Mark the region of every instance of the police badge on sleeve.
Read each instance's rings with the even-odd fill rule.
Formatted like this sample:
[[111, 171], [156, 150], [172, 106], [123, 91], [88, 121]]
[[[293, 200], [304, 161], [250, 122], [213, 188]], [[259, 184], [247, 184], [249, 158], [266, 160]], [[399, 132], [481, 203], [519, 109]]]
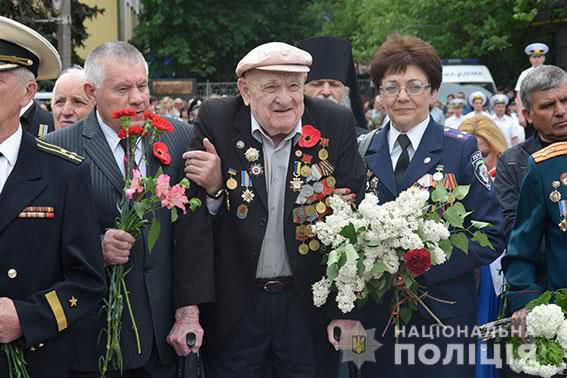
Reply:
[[471, 157], [471, 161], [474, 171], [474, 173], [479, 182], [485, 186], [489, 190], [491, 190], [492, 181], [489, 175], [488, 170], [484, 162], [482, 155], [480, 151], [476, 151]]

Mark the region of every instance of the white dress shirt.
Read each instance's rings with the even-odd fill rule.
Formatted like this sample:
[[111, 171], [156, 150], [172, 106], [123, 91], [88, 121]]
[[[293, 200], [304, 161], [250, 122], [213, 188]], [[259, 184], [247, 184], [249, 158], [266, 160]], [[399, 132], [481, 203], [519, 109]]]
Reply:
[[452, 115], [445, 120], [444, 125], [445, 126], [454, 129], [459, 129], [460, 126], [464, 119], [464, 116], [462, 115], [459, 117], [455, 116], [457, 115]]
[[7, 180], [13, 169], [17, 161], [19, 151], [21, 143], [23, 131], [21, 125], [20, 125], [16, 131], [2, 143], [0, 143], [0, 193], [1, 193]]
[[[410, 162], [419, 146], [421, 140], [430, 121], [430, 116], [428, 115], [425, 120], [421, 122], [416, 126], [412, 128], [406, 133], [411, 143], [408, 149], [408, 153]], [[400, 131], [396, 129], [394, 125], [391, 123], [388, 136], [389, 150], [392, 163], [392, 167], [395, 169], [398, 160], [402, 152], [402, 148], [397, 140], [398, 136], [401, 134]]]
[[[106, 124], [103, 120], [98, 111], [96, 113], [97, 119], [107, 142], [113, 154], [117, 164], [123, 176], [125, 176], [124, 159], [124, 150], [120, 144], [120, 139], [116, 131]], [[135, 160], [142, 176], [146, 176], [146, 166], [144, 156], [142, 139], [140, 138], [137, 144], [135, 154]]]

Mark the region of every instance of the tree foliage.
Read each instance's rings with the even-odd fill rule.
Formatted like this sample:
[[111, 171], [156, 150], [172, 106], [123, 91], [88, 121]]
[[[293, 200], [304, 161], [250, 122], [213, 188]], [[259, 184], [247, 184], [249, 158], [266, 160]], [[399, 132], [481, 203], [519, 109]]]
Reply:
[[152, 77], [194, 77], [200, 80], [223, 81], [230, 81], [235, 79], [234, 70], [238, 62], [247, 51], [264, 42], [277, 41], [292, 43], [318, 32], [322, 26], [322, 20], [317, 20], [308, 7], [314, 0], [290, 0], [279, 2], [258, 0], [238, 1], [224, 0], [195, 2], [183, 0], [143, 0], [143, 12], [132, 42], [142, 51], [150, 63], [150, 72]]
[[544, 14], [551, 19], [564, 17], [565, 8], [556, 5], [565, 1], [549, 0], [477, 0], [473, 1], [429, 0], [319, 0], [311, 6], [311, 10], [327, 21], [323, 24], [323, 34], [339, 36], [349, 40], [353, 43], [355, 60], [362, 62], [370, 62], [378, 46], [392, 33], [409, 34], [416, 35], [432, 44], [443, 58], [478, 58], [492, 70], [498, 84], [512, 84], [521, 69], [526, 68], [527, 62], [523, 50], [526, 43], [534, 41], [530, 24], [539, 15]]
[[[0, 15], [13, 19], [37, 31], [50, 41], [57, 48], [57, 24], [54, 22], [39, 22], [36, 20], [45, 20], [51, 17], [55, 17], [52, 11], [52, 7], [51, 0], [0, 0]], [[72, 23], [71, 34], [73, 50], [72, 59], [73, 63], [82, 64], [82, 60], [75, 51], [75, 48], [84, 47], [84, 43], [89, 36], [84, 25], [84, 21], [96, 17], [99, 13], [103, 13], [105, 10], [98, 7], [91, 7], [82, 3], [78, 0], [71, 0], [71, 13]]]

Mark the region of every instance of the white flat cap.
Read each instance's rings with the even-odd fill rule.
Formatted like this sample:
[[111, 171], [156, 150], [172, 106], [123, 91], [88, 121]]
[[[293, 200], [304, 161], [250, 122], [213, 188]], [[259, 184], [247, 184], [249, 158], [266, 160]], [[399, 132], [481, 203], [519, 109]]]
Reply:
[[546, 55], [549, 50], [549, 48], [546, 44], [542, 43], [533, 43], [528, 45], [525, 49], [525, 53], [530, 56], [539, 56]]
[[12, 70], [21, 67], [29, 69], [36, 76], [37, 80], [52, 79], [56, 79], [61, 69], [61, 61], [58, 52], [47, 39], [34, 30], [20, 23], [8, 18], [0, 16], [0, 71]]
[[256, 69], [269, 71], [290, 72], [309, 72], [309, 67], [312, 62], [312, 58], [309, 53], [296, 47], [280, 42], [270, 42], [256, 47], [247, 54], [238, 64], [236, 68], [236, 73], [239, 78], [249, 70]]

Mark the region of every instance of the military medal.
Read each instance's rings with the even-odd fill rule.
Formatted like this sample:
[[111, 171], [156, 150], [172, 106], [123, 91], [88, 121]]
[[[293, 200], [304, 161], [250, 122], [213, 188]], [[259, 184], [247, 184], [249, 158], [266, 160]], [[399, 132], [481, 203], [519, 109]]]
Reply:
[[446, 189], [451, 190], [455, 189], [457, 185], [455, 177], [455, 175], [451, 173], [450, 173], [448, 174], [447, 174], [444, 180], [444, 185]]
[[549, 198], [553, 203], [558, 203], [560, 200], [561, 202], [561, 193], [558, 191], [556, 190], [560, 187], [561, 183], [558, 181], [553, 181], [552, 186], [555, 189], [550, 193]]
[[323, 176], [327, 176], [331, 175], [334, 171], [334, 167], [328, 160], [324, 160], [324, 161], [319, 162], [319, 167], [321, 172]]
[[330, 176], [326, 178], [326, 182], [329, 187], [334, 189], [336, 184], [336, 179], [332, 176]]
[[239, 219], [243, 220], [247, 217], [248, 213], [248, 209], [247, 205], [243, 204], [242, 204], [238, 206], [236, 214]]
[[317, 202], [316, 209], [319, 214], [324, 214], [327, 209], [327, 207], [323, 201]]
[[295, 151], [295, 155], [298, 159], [299, 158], [303, 155], [303, 152], [302, 151], [298, 149], [298, 150]]
[[315, 193], [322, 193], [324, 189], [324, 187], [322, 183], [321, 182], [317, 182], [313, 184], [313, 189]]
[[258, 149], [251, 147], [246, 150], [245, 155], [246, 159], [250, 162], [254, 162], [258, 160], [259, 158], [259, 153]]
[[309, 246], [305, 243], [301, 243], [298, 248], [298, 251], [300, 255], [306, 255], [309, 251]]
[[226, 180], [226, 185], [229, 190], [233, 190], [237, 188], [238, 184], [238, 183], [234, 177], [236, 175], [237, 171], [233, 169], [228, 169], [228, 173], [230, 176], [230, 178]]
[[246, 170], [242, 170], [241, 173], [241, 186], [245, 188], [246, 188], [242, 193], [241, 197], [245, 202], [249, 203], [253, 200], [255, 196], [253, 192], [248, 188], [252, 186], [252, 184], [251, 179]]
[[294, 171], [293, 176], [294, 176], [290, 181], [290, 188], [293, 192], [297, 192], [301, 191], [302, 188], [304, 183], [300, 176], [301, 168], [301, 162], [296, 161], [294, 164]]
[[558, 203], [560, 214], [563, 218], [563, 220], [559, 223], [559, 227], [562, 232], [567, 232], [567, 200], [563, 200]]
[[329, 139], [327, 138], [321, 138], [320, 140], [321, 148], [318, 153], [318, 156], [320, 160], [324, 161], [328, 159], [329, 155], [327, 149], [329, 143]]
[[560, 177], [560, 182], [561, 182], [563, 186], [567, 186], [567, 171], [566, 173], [562, 173]]
[[436, 171], [437, 171], [432, 177], [434, 181], [439, 182], [443, 180], [444, 176], [442, 172], [444, 167], [441, 165], [440, 165], [436, 167]]
[[310, 166], [306, 165], [303, 165], [301, 168], [301, 176], [303, 176], [305, 178], [309, 177], [311, 174], [311, 170]]
[[252, 164], [250, 168], [250, 173], [254, 176], [258, 176], [263, 174], [264, 172], [262, 165], [258, 163], [254, 163], [256, 164]]
[[318, 164], [313, 164], [311, 167], [311, 174], [307, 181], [319, 181], [322, 177], [322, 173], [320, 169]]
[[320, 242], [316, 239], [312, 239], [309, 243], [308, 245], [310, 250], [313, 251], [318, 251], [320, 247]]

